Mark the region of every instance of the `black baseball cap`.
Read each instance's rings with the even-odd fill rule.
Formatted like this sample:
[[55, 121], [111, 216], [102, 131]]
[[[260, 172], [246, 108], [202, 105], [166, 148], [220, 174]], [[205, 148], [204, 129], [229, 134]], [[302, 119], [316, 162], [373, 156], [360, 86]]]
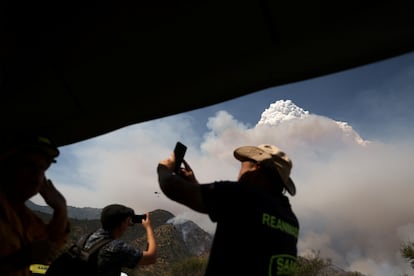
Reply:
[[36, 150], [40, 151], [44, 153], [54, 160], [60, 153], [57, 146], [53, 142], [50, 137], [43, 134], [34, 133], [30, 132], [22, 132], [10, 132], [3, 135], [0, 139], [0, 152], [3, 153], [12, 149], [23, 150]]

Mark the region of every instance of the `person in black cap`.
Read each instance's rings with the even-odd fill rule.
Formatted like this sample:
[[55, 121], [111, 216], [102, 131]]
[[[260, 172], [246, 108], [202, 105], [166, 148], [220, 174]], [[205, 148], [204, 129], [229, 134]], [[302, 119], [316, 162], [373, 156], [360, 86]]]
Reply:
[[[0, 140], [0, 245], [0, 275], [5, 276], [10, 275], [17, 276], [30, 274], [30, 264], [46, 264], [53, 259], [60, 249], [65, 245], [69, 230], [66, 201], [63, 195], [56, 189], [51, 180], [47, 179], [45, 173], [59, 154], [59, 150], [48, 137], [31, 133], [17, 132], [4, 133]], [[37, 194], [40, 194], [48, 205], [54, 210], [51, 220], [46, 223], [25, 205], [26, 201]]]
[[159, 183], [160, 188], [167, 197], [196, 211], [207, 214], [213, 222], [217, 223], [205, 275], [245, 275], [248, 271], [256, 275], [294, 275], [296, 270], [297, 246], [299, 231], [299, 223], [287, 196], [286, 192], [292, 196], [296, 195], [296, 187], [290, 176], [292, 163], [288, 156], [277, 147], [269, 144], [240, 147], [234, 150], [234, 157], [241, 162], [241, 166], [237, 181], [218, 181], [211, 183], [199, 184], [188, 163], [184, 160], [184, 168], [180, 168], [177, 174], [173, 172], [175, 164], [174, 152], [170, 158], [160, 161], [157, 168]]
[[[100, 240], [105, 239], [113, 239], [98, 250], [97, 259], [97, 275], [102, 276], [119, 276], [123, 267], [132, 269], [144, 265], [149, 265], [156, 262], [156, 242], [150, 220], [150, 214], [140, 215], [135, 215], [134, 210], [126, 206], [119, 204], [112, 204], [105, 207], [101, 213], [101, 221], [102, 227], [88, 237], [85, 244], [86, 249], [91, 247]], [[147, 239], [147, 249], [143, 250], [125, 242], [121, 238], [128, 228], [128, 227], [141, 222], [146, 231]]]

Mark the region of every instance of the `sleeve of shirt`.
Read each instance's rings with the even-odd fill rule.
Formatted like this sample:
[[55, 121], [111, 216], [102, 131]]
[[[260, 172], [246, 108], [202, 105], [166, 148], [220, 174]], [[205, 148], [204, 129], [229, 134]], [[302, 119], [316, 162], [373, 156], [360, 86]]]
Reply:
[[117, 254], [121, 263], [123, 267], [132, 268], [136, 266], [138, 262], [141, 258], [143, 254], [142, 250], [138, 248], [136, 248], [128, 244], [121, 240], [117, 240], [115, 246], [117, 247], [116, 250], [119, 254]]
[[12, 272], [17, 274], [19, 270], [27, 270], [30, 263], [31, 265], [31, 256], [30, 247], [28, 247], [32, 241], [38, 240], [47, 239], [48, 235], [47, 228], [43, 221], [33, 213], [24, 207], [19, 209], [18, 211], [10, 207], [6, 202], [2, 202], [0, 209], [0, 269], [1, 275]]
[[29, 222], [30, 227], [28, 226], [26, 230], [27, 234], [31, 236], [31, 240], [36, 240], [47, 239], [54, 242], [59, 250], [63, 248], [68, 238], [69, 232], [69, 225], [66, 219], [60, 222], [66, 226], [65, 228], [59, 227], [58, 229], [63, 229], [63, 231], [59, 231], [55, 228], [53, 224], [45, 224], [42, 219], [41, 219], [29, 210], [27, 210], [25, 216], [25, 220]]

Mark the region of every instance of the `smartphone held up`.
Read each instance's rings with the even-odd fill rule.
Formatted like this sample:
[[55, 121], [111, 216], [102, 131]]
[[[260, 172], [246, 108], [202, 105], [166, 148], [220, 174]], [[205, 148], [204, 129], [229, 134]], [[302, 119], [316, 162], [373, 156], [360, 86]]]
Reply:
[[175, 160], [175, 165], [174, 172], [177, 173], [178, 173], [184, 159], [185, 154], [187, 149], [187, 146], [178, 141], [175, 146], [174, 150]]
[[145, 219], [146, 219], [146, 214], [138, 214], [140, 215], [136, 215], [132, 216], [132, 218], [131, 222], [134, 223], [142, 223], [142, 220]]

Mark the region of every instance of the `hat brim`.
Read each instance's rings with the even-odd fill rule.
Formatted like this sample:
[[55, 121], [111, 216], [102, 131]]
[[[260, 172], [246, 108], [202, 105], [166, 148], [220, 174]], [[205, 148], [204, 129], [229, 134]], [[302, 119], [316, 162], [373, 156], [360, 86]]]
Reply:
[[59, 156], [59, 151], [58, 149], [46, 146], [38, 145], [31, 145], [27, 144], [29, 145], [23, 145], [20, 147], [30, 149], [43, 152], [44, 153], [49, 156], [49, 157], [53, 159]]

